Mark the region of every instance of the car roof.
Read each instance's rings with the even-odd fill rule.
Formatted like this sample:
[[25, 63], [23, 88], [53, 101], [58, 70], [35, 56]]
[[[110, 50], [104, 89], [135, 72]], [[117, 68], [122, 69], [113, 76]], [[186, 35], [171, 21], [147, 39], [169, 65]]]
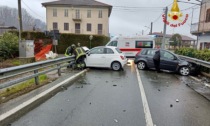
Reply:
[[142, 50], [158, 50], [162, 51], [160, 50], [165, 51], [170, 51], [168, 50], [163, 49], [151, 48], [145, 48]]
[[105, 48], [109, 48], [114, 49], [118, 47], [112, 46], [98, 46], [93, 48], [98, 48], [102, 47]]

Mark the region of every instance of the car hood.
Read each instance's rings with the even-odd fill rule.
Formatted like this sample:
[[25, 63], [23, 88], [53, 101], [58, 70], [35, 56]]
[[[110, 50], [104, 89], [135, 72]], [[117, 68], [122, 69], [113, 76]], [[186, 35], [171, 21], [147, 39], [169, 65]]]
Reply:
[[184, 60], [180, 60], [179, 63], [180, 67], [182, 65], [187, 65], [188, 67], [189, 64], [190, 63]]

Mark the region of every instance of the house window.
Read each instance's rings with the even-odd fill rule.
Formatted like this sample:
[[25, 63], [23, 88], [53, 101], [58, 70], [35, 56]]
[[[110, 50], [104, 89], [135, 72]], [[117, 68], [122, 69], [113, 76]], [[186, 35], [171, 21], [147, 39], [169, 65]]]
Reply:
[[80, 10], [77, 9], [75, 13], [76, 15], [76, 19], [80, 19]]
[[102, 24], [98, 24], [98, 34], [101, 35], [102, 35], [103, 24], [102, 26]]
[[210, 9], [208, 9], [206, 15], [206, 22], [210, 22]]
[[87, 13], [87, 18], [91, 18], [91, 10], [88, 10]]
[[99, 14], [98, 17], [101, 18], [102, 18], [102, 10], [99, 10]]
[[53, 11], [53, 17], [57, 17], [57, 9], [54, 8]]
[[58, 23], [57, 22], [53, 22], [53, 30], [58, 30]]
[[91, 31], [91, 24], [89, 23], [87, 23], [87, 31]]
[[68, 9], [65, 9], [64, 12], [64, 16], [67, 17], [68, 17]]
[[69, 23], [64, 23], [64, 30], [67, 31], [69, 30]]
[[75, 32], [76, 34], [80, 34], [80, 23], [75, 23]]

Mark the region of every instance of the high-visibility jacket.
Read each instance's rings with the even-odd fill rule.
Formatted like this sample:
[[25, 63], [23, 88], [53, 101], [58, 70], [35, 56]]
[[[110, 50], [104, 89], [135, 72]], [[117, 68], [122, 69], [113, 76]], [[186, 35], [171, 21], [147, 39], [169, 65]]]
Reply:
[[73, 55], [74, 49], [70, 46], [66, 49], [65, 54], [65, 56], [69, 56]]

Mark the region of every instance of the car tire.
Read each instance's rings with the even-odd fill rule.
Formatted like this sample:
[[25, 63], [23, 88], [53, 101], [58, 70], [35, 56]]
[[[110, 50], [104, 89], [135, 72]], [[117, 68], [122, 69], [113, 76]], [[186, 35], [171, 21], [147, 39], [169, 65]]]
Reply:
[[137, 64], [137, 68], [140, 70], [145, 70], [147, 66], [145, 62], [143, 61], [139, 61]]
[[84, 61], [83, 61], [81, 62], [80, 63], [81, 69], [85, 69], [86, 67], [86, 65]]
[[188, 76], [190, 73], [190, 68], [186, 66], [184, 66], [179, 69], [179, 73], [184, 76]]
[[112, 70], [117, 71], [121, 70], [121, 64], [118, 62], [113, 62], [111, 65]]

